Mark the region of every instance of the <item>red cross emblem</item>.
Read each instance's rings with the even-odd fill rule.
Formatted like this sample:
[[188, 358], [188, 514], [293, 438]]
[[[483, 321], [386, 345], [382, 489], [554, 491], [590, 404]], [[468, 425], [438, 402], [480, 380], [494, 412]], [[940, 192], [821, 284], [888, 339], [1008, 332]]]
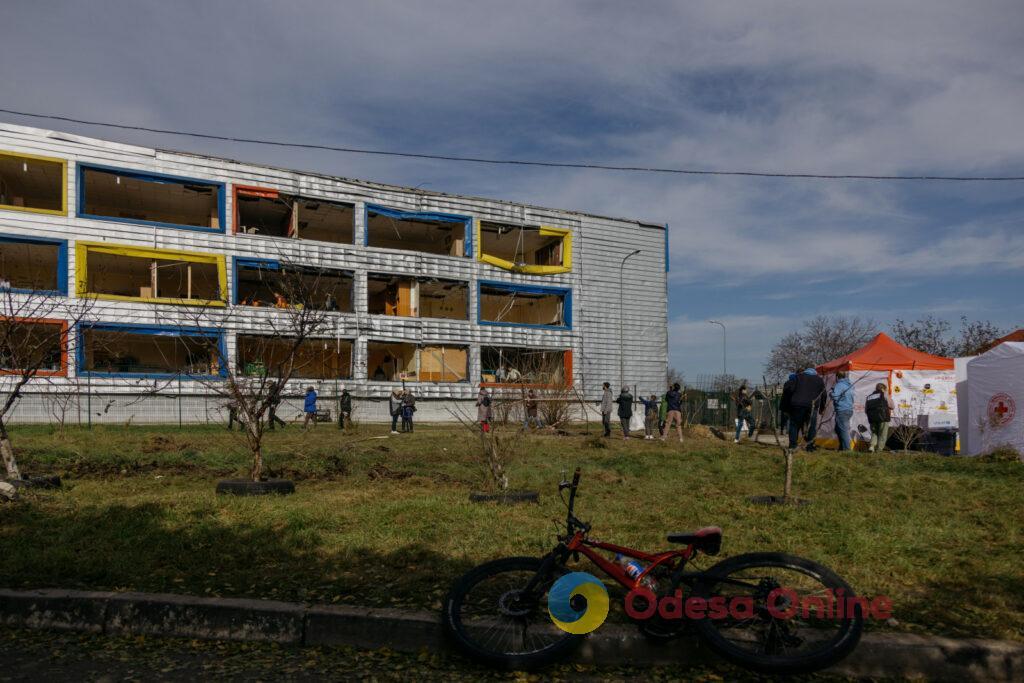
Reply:
[[1000, 393], [992, 396], [988, 404], [988, 411], [990, 424], [995, 427], [1001, 427], [1011, 422], [1015, 416], [1016, 408], [1014, 399], [1009, 395], [1005, 393]]

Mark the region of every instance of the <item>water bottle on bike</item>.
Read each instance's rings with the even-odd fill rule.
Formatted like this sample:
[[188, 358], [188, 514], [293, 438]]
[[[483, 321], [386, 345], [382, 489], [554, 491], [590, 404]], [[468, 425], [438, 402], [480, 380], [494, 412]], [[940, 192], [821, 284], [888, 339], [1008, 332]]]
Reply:
[[[646, 569], [645, 565], [634, 559], [626, 557], [620, 553], [615, 555], [615, 560], [624, 570], [627, 575], [632, 579], [636, 580]], [[641, 581], [641, 584], [653, 592], [657, 593], [657, 583], [652, 576], [648, 575]]]

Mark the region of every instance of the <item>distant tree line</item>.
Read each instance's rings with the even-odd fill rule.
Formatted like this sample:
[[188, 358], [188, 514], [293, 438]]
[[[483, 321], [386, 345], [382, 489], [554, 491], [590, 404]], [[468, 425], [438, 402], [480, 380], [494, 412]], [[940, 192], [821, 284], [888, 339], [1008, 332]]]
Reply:
[[[787, 334], [773, 346], [765, 366], [766, 375], [773, 381], [780, 381], [796, 369], [814, 367], [857, 350], [873, 338], [880, 328], [876, 321], [858, 316], [818, 316], [805, 322], [801, 329]], [[966, 316], [961, 316], [959, 329], [955, 330], [949, 321], [929, 315], [913, 322], [897, 319], [889, 328], [890, 335], [901, 344], [926, 353], [949, 357], [974, 356], [1006, 332], [989, 321], [969, 321]]]

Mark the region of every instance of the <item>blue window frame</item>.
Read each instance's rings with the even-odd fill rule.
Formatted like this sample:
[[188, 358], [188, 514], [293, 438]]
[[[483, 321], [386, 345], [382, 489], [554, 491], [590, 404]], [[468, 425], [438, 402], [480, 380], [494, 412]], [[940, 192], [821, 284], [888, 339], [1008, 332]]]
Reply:
[[[364, 207], [364, 245], [369, 247], [370, 235], [370, 214], [385, 216], [397, 220], [403, 220], [460, 224], [463, 226], [464, 242], [463, 257], [471, 257], [473, 253], [473, 221], [471, 217], [462, 215], [430, 212], [412, 212], [393, 209], [378, 205], [367, 203]], [[400, 249], [403, 247], [386, 247]], [[421, 251], [414, 249], [408, 249], [412, 251]]]
[[[223, 331], [212, 328], [197, 328], [162, 326], [120, 323], [81, 323], [77, 326], [76, 363], [78, 376], [134, 378], [152, 378], [159, 379], [178, 377], [185, 380], [200, 379], [209, 379], [227, 376], [224, 361], [227, 356]], [[193, 338], [217, 339], [218, 356], [217, 360], [220, 371], [216, 374], [199, 374], [186, 372], [124, 371], [98, 371], [85, 369], [86, 348], [85, 335], [87, 331], [111, 332], [129, 335], [144, 335], [160, 337]]]
[[[226, 229], [225, 197], [226, 195], [225, 184], [220, 182], [125, 169], [100, 165], [79, 163], [76, 170], [77, 184], [77, 196], [76, 209], [79, 217], [99, 220], [205, 232], [224, 233]], [[88, 189], [86, 179], [86, 171], [93, 171], [125, 178], [165, 185], [175, 185], [194, 188], [209, 188], [216, 193], [216, 207], [218, 219], [218, 227], [199, 226], [137, 218], [88, 213], [86, 209]]]
[[[11, 291], [21, 293], [49, 294], [51, 295], [68, 296], [68, 240], [55, 239], [8, 234], [0, 234], [0, 250], [5, 245], [9, 244], [13, 245], [22, 244], [30, 246], [46, 246], [55, 247], [57, 251], [56, 274], [56, 289], [37, 289], [29, 287], [12, 286]], [[16, 278], [12, 278], [11, 272], [0, 272], [1, 276], [11, 281], [13, 285]]]
[[[564, 288], [516, 284], [494, 281], [486, 281], [482, 280], [477, 282], [477, 320], [479, 324], [485, 325], [572, 330], [572, 289]], [[499, 289], [505, 292], [546, 296], [546, 295], [562, 297], [562, 325], [542, 324], [495, 321], [483, 320], [482, 292], [483, 288]]]
[[238, 294], [239, 272], [241, 268], [256, 269], [276, 271], [280, 271], [280, 265], [279, 261], [272, 259], [234, 257], [233, 264], [231, 288], [231, 303], [237, 305], [238, 303]]

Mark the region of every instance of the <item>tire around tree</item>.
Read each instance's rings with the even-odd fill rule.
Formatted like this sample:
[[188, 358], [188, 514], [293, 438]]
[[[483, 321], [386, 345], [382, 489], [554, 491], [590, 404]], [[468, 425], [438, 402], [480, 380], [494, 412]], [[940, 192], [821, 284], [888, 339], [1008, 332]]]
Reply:
[[295, 487], [293, 482], [289, 480], [273, 479], [254, 481], [247, 479], [234, 479], [230, 480], [222, 480], [217, 483], [216, 490], [217, 494], [226, 494], [240, 496], [255, 496], [275, 494], [280, 495], [286, 495], [295, 493]]

